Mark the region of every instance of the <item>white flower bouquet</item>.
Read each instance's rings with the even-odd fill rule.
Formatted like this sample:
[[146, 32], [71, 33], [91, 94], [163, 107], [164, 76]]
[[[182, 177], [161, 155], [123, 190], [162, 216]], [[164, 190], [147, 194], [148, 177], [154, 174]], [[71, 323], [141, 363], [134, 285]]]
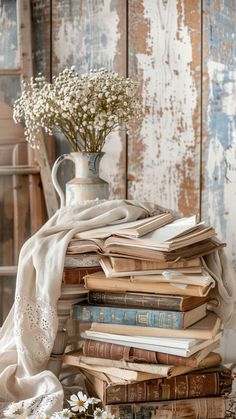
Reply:
[[114, 72], [110, 72], [103, 68], [99, 70], [92, 70], [88, 73], [80, 76], [73, 67], [61, 72], [58, 76], [53, 78], [52, 84], [47, 83], [44, 77], [40, 75], [23, 86], [22, 96], [15, 101], [13, 115], [15, 122], [25, 121], [25, 130], [26, 138], [32, 147], [39, 147], [38, 134], [40, 129], [44, 128], [47, 133], [52, 134], [54, 129], [58, 129], [66, 138], [74, 151], [100, 152], [109, 133], [117, 127], [140, 115], [140, 106], [137, 96], [137, 83], [129, 78], [122, 77]]

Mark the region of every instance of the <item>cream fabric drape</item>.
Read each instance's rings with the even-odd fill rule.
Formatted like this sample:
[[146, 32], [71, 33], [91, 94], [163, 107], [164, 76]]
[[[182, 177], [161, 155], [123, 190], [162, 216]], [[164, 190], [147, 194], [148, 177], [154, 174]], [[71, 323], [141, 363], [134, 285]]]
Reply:
[[[50, 414], [62, 409], [63, 393], [62, 388], [57, 378], [50, 372], [45, 370], [53, 345], [57, 330], [57, 301], [60, 296], [60, 290], [66, 250], [69, 242], [75, 233], [106, 225], [127, 222], [156, 214], [159, 207], [149, 203], [123, 200], [115, 200], [103, 202], [93, 202], [60, 210], [31, 238], [24, 244], [19, 257], [15, 303], [0, 332], [0, 400], [1, 406], [12, 401], [24, 400], [24, 404], [29, 410], [28, 417], [35, 418], [43, 412]], [[235, 277], [233, 271], [223, 253], [215, 256], [214, 262], [209, 258], [209, 269], [217, 277], [221, 299], [219, 314], [225, 322], [230, 319], [234, 310], [235, 299]], [[223, 275], [223, 284], [221, 277], [225, 270], [223, 265], [227, 266], [227, 275]]]
[[29, 406], [29, 411], [34, 419], [43, 412], [51, 413], [62, 408], [63, 392], [60, 384], [56, 377], [49, 371], [45, 371], [57, 331], [57, 300], [59, 299], [65, 254], [69, 242], [76, 233], [109, 224], [122, 223], [153, 215], [155, 211], [155, 206], [148, 203], [144, 204], [134, 201], [116, 200], [101, 203], [95, 202], [60, 210], [32, 237], [26, 242], [22, 248], [19, 259], [16, 290], [15, 303], [0, 332], [0, 399], [1, 405], [5, 402], [25, 400], [25, 406]]

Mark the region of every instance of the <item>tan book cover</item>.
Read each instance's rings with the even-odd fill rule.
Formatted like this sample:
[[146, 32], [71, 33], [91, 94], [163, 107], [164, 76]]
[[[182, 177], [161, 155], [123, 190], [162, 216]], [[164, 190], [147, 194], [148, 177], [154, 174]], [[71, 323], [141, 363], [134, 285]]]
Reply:
[[[188, 260], [180, 259], [173, 261], [167, 262], [169, 261], [156, 261], [144, 260], [128, 258], [117, 257], [109, 256], [109, 265], [114, 273], [119, 273], [124, 272], [135, 271], [133, 272], [140, 271], [160, 270], [175, 269], [198, 268], [202, 267], [201, 259], [198, 257], [192, 258]], [[101, 259], [107, 261], [107, 257]]]
[[229, 406], [229, 402], [227, 398], [221, 396], [212, 397], [189, 399], [156, 402], [132, 403], [107, 405], [106, 410], [117, 418], [134, 419], [140, 419], [144, 418], [155, 419], [178, 419], [182, 418], [191, 419], [225, 419], [227, 410]]
[[[172, 377], [190, 372], [194, 370], [208, 368], [220, 365], [222, 360], [220, 355], [213, 352], [207, 355], [204, 359], [200, 361], [197, 367], [185, 366], [177, 366], [161, 364], [150, 364], [134, 363], [123, 360], [114, 360], [90, 357], [84, 356], [82, 350], [77, 351], [72, 351], [63, 355], [63, 362], [66, 364], [71, 365], [90, 370], [102, 372], [108, 375], [110, 374], [126, 380], [133, 380], [141, 381], [144, 379], [151, 379], [157, 377]], [[144, 375], [126, 374], [126, 370], [130, 370], [133, 372], [139, 372], [152, 375], [153, 376]], [[118, 376], [115, 369], [120, 369]]]
[[[156, 274], [161, 275], [165, 270], [166, 272], [167, 268], [163, 269], [153, 269], [129, 270], [117, 273], [113, 268], [109, 257], [102, 257], [100, 261], [101, 266], [106, 276], [106, 277], [110, 278], [120, 276], [118, 277], [133, 276], [154, 275]], [[201, 266], [193, 267], [174, 268], [172, 267], [168, 268], [169, 273], [177, 270], [180, 274], [201, 274], [202, 272], [202, 268]]]
[[174, 284], [173, 282], [162, 282], [140, 281], [133, 278], [107, 278], [103, 272], [98, 272], [84, 277], [85, 287], [86, 289], [96, 291], [101, 291], [134, 292], [151, 293], [164, 294], [181, 295], [185, 295], [203, 297], [207, 296], [210, 290], [214, 286], [213, 282], [206, 286], [196, 285], [190, 285], [178, 283]]
[[207, 316], [193, 325], [186, 329], [179, 330], [175, 329], [167, 329], [163, 328], [151, 327], [134, 326], [113, 324], [97, 323], [92, 323], [90, 330], [96, 332], [109, 333], [121, 335], [135, 336], [164, 337], [168, 337], [175, 338], [198, 339], [205, 340], [209, 339], [213, 339], [219, 330], [221, 326], [221, 320], [213, 313], [209, 313]]

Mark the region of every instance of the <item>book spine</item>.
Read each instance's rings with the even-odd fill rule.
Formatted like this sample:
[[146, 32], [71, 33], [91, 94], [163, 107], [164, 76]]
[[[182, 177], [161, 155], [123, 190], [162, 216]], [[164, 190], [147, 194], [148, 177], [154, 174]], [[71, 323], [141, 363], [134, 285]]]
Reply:
[[168, 378], [150, 380], [124, 385], [111, 385], [107, 386], [105, 394], [105, 404], [141, 402], [184, 399], [198, 397], [217, 396], [230, 393], [232, 385], [231, 371], [225, 369], [222, 371], [203, 373], [201, 372], [193, 374], [182, 375], [167, 379]]
[[113, 414], [116, 418], [137, 419], [164, 418], [194, 418], [217, 419], [224, 419], [226, 416], [226, 412], [227, 400], [221, 397], [216, 397], [212, 398], [190, 399], [180, 401], [144, 403], [132, 404], [126, 404], [106, 405], [106, 412]]
[[80, 267], [76, 268], [65, 268], [63, 274], [62, 283], [69, 284], [84, 284], [84, 276], [97, 272], [101, 270], [99, 267]]
[[200, 267], [201, 263], [200, 258], [196, 257], [188, 260], [184, 260], [165, 262], [156, 262], [147, 260], [135, 259], [119, 258], [111, 257], [110, 260], [113, 268], [115, 272], [119, 272], [138, 271], [142, 270], [165, 269], [177, 269], [193, 267]]
[[73, 311], [73, 320], [88, 321], [99, 323], [103, 323], [134, 326], [154, 327], [172, 329], [181, 329], [183, 325], [183, 314], [179, 312], [152, 310], [146, 310], [131, 308], [105, 307], [79, 304], [74, 306]]
[[102, 292], [90, 291], [88, 298], [89, 303], [94, 304], [114, 305], [118, 306], [139, 307], [145, 308], [171, 310], [182, 311], [182, 298], [178, 296], [174, 298], [162, 297], [149, 295], [144, 293], [140, 293], [140, 296], [134, 295], [131, 293], [122, 293]]
[[88, 357], [101, 358], [115, 360], [123, 360], [129, 362], [142, 363], [159, 364], [196, 367], [198, 366], [198, 362], [195, 356], [187, 358], [148, 350], [135, 348], [127, 346], [105, 342], [102, 342], [88, 339], [83, 342], [83, 355]]

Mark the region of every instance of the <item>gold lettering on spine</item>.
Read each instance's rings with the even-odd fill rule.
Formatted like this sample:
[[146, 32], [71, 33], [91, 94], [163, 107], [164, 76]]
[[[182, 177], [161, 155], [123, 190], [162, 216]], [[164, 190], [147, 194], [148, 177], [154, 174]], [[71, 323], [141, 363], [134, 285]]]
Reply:
[[103, 310], [100, 310], [99, 315], [99, 319], [102, 323], [104, 320], [104, 314]]
[[171, 399], [170, 386], [171, 385], [167, 384], [164, 383], [162, 384], [161, 385], [162, 390], [161, 399], [165, 399], [164, 400], [166, 399], [169, 400]]
[[145, 313], [143, 314], [137, 314], [136, 317], [136, 323], [139, 324], [145, 324], [147, 327], [149, 323], [149, 313]]
[[163, 321], [164, 313], [162, 312], [160, 312], [159, 317], [159, 327], [162, 328], [163, 326]]
[[89, 309], [88, 311], [86, 307], [83, 307], [82, 310], [82, 319], [85, 320], [89, 320], [90, 318], [90, 314]]

